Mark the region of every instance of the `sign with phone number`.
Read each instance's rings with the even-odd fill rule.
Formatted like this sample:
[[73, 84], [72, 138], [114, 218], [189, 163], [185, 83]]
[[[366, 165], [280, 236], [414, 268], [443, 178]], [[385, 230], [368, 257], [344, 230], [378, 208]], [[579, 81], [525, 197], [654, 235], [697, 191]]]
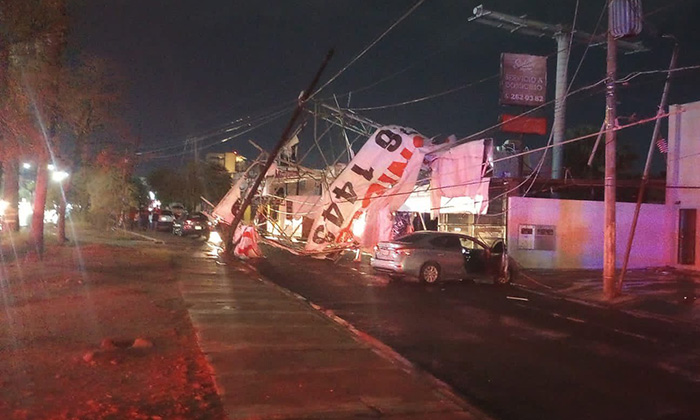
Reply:
[[501, 104], [512, 105], [536, 106], [544, 104], [546, 99], [547, 79], [547, 66], [546, 57], [521, 54], [503, 53], [501, 57]]
[[417, 148], [423, 147], [425, 139], [413, 129], [396, 126], [386, 126], [378, 129], [369, 139], [348, 165], [324, 193], [322, 211], [314, 222], [306, 247], [307, 251], [319, 251], [337, 244], [349, 243], [355, 239], [352, 232], [352, 224], [367, 208], [371, 203], [372, 199], [383, 195], [395, 185], [402, 177], [408, 164]]

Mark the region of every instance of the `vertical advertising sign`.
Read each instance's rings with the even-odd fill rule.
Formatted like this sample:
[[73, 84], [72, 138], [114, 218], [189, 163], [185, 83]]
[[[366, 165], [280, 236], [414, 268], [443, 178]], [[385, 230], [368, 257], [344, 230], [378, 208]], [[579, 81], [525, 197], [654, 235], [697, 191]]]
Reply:
[[547, 83], [547, 68], [546, 57], [521, 54], [503, 53], [501, 56], [501, 89], [500, 104], [507, 105], [537, 106], [545, 104]]

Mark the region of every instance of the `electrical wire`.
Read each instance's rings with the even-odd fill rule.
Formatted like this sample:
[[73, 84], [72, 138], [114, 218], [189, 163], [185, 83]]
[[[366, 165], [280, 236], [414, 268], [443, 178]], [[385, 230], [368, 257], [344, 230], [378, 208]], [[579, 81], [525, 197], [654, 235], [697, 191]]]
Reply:
[[683, 3], [690, 0], [677, 0], [673, 2], [668, 2], [670, 1], [666, 0], [666, 4], [655, 9], [650, 12], [644, 13], [644, 18], [646, 18], [665, 10], [676, 6], [681, 3]]
[[309, 100], [313, 98], [342, 74], [352, 65], [371, 49], [375, 45], [390, 32], [400, 23], [413, 13], [419, 6], [423, 4], [425, 0], [419, 0], [412, 7], [377, 38], [355, 57], [344, 67], [329, 80], [308, 97]]
[[438, 55], [454, 45], [460, 42], [472, 34], [469, 32], [464, 32], [460, 30], [461, 34], [460, 36], [448, 36], [451, 42], [446, 44], [442, 47], [423, 57], [421, 62], [413, 60], [411, 64], [398, 71], [393, 72], [393, 73], [367, 85], [347, 92], [346, 93], [337, 95], [337, 97], [344, 97], [359, 93], [370, 89], [396, 77], [401, 74], [402, 74], [415, 67], [426, 62], [432, 57]]
[[[369, 107], [351, 108], [355, 111], [367, 111], [385, 109], [408, 105], [433, 99], [453, 93], [499, 77], [499, 74], [495, 74], [471, 83], [434, 94], [398, 103], [388, 105]], [[344, 108], [343, 108], [343, 110], [349, 110]]]
[[700, 69], [700, 65], [689, 66], [681, 67], [669, 70], [670, 69], [660, 70], [662, 69], [657, 70], [641, 71], [634, 72], [621, 79], [618, 80], [617, 83], [626, 83], [639, 76], [644, 75], [664, 73], [665, 74], [678, 72], [683, 71]]
[[[219, 139], [213, 142], [199, 146], [197, 146], [199, 150], [203, 150], [227, 142], [231, 140], [239, 137], [276, 120], [287, 114], [288, 110], [284, 110], [272, 115], [271, 115], [266, 119], [262, 121], [257, 125], [251, 126], [244, 130], [240, 132], [222, 139]], [[182, 151], [180, 152], [151, 156], [152, 159], [161, 159], [175, 157], [183, 155], [188, 152]]]
[[[195, 141], [198, 142], [205, 139], [218, 136], [236, 131], [239, 133], [234, 134], [230, 134], [222, 139], [220, 138], [207, 143], [197, 148], [207, 148], [222, 143], [224, 143], [243, 134], [247, 133], [254, 129], [258, 128], [271, 122], [288, 113], [290, 109], [281, 109], [281, 110], [268, 114], [257, 117], [254, 119], [248, 120], [237, 126], [233, 126], [219, 132], [204, 136], [196, 137], [197, 138], [190, 137], [175, 145], [160, 148], [141, 152], [138, 154], [157, 153], [162, 152], [180, 147], [181, 143], [186, 145]], [[176, 153], [171, 155], [177, 156], [179, 154]]]

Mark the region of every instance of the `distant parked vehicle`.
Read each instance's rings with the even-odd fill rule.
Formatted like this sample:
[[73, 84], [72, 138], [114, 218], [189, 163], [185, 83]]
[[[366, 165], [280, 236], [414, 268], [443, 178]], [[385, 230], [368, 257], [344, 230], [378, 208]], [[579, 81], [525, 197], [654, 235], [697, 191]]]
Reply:
[[174, 220], [172, 226], [172, 231], [174, 235], [183, 236], [194, 235], [208, 237], [210, 225], [208, 217], [204, 214], [200, 212], [196, 212], [194, 213], [188, 214]]
[[160, 231], [171, 231], [173, 227], [173, 223], [175, 219], [173, 212], [169, 210], [161, 210], [159, 214], [157, 215], [157, 219], [154, 225], [155, 230]]
[[375, 248], [374, 256], [371, 260], [371, 265], [374, 270], [388, 274], [391, 278], [416, 277], [424, 283], [433, 283], [444, 280], [459, 280], [463, 279], [482, 280], [489, 280], [497, 284], [506, 284], [512, 280], [514, 267], [506, 253], [504, 242], [498, 241], [491, 248], [478, 239], [465, 235], [455, 233], [431, 231], [419, 231], [389, 242], [380, 242]]
[[179, 203], [171, 203], [169, 207], [169, 211], [170, 209], [173, 213], [176, 219], [181, 217], [185, 215], [186, 211], [185, 206]]

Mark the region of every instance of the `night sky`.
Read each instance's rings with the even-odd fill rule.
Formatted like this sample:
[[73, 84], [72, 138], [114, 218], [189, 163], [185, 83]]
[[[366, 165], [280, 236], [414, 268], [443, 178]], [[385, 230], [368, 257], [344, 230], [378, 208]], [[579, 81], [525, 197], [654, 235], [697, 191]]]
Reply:
[[[553, 99], [556, 44], [553, 39], [518, 35], [469, 21], [475, 6], [550, 23], [573, 24], [576, 0], [496, 0], [488, 1], [426, 0], [347, 70], [339, 72], [418, 2], [414, 0], [274, 0], [262, 1], [210, 0], [118, 0], [110, 1], [78, 0], [72, 2], [71, 48], [111, 58], [128, 83], [124, 117], [144, 152], [157, 150], [156, 158], [140, 165], [140, 171], [147, 172], [155, 165], [176, 165], [191, 159], [191, 152], [183, 153], [186, 139], [197, 135], [203, 152], [235, 150], [253, 159], [258, 153], [248, 142], [249, 138], [269, 149], [279, 139], [299, 92], [308, 85], [327, 51], [333, 47], [336, 53], [323, 76], [321, 84], [338, 75], [316, 98], [331, 99], [336, 94], [340, 103], [379, 123], [410, 126], [429, 136], [456, 134], [460, 139], [496, 124], [503, 107], [498, 105], [499, 63], [501, 52], [525, 53], [548, 56], [549, 99]], [[672, 43], [659, 37], [663, 34], [674, 34], [681, 44], [679, 66], [700, 65], [700, 31], [693, 28], [700, 17], [700, 2], [693, 0], [643, 0], [646, 23], [641, 38], [652, 51], [633, 55], [619, 55], [619, 77], [634, 71], [667, 69]], [[653, 117], [662, 92], [664, 73], [637, 77], [621, 89], [619, 114]], [[568, 102], [567, 127], [585, 124], [600, 126], [604, 112], [602, 88], [573, 98]], [[605, 76], [605, 49], [590, 47], [572, 89], [598, 81]], [[700, 70], [683, 71], [674, 80], [670, 104], [700, 100]], [[587, 32], [595, 31], [605, 0], [581, 0], [575, 26]], [[222, 144], [223, 135], [208, 136], [222, 128], [239, 125], [241, 119], [266, 117], [277, 112], [279, 117]], [[620, 135], [645, 156], [652, 124]], [[573, 75], [587, 46], [575, 44], [569, 67], [569, 78]], [[452, 93], [404, 106], [387, 106], [455, 89]], [[525, 142], [533, 148], [544, 143], [544, 139], [526, 136]], [[485, 135], [502, 140], [509, 137], [495, 130]], [[312, 142], [310, 131], [301, 135], [302, 142]], [[602, 32], [607, 24], [605, 15], [597, 32]], [[551, 106], [544, 113], [551, 120]]]

